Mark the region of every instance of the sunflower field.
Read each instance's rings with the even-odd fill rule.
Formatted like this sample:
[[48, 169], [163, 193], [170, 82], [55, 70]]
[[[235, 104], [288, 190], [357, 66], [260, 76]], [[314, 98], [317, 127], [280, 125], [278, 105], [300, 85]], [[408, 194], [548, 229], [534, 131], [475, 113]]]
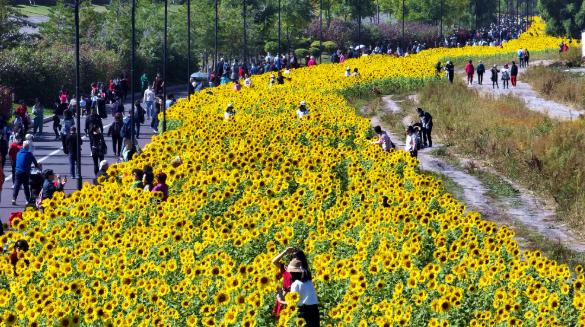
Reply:
[[[441, 182], [416, 170], [418, 162], [403, 151], [384, 152], [368, 140], [373, 134], [367, 119], [361, 118], [342, 96], [344, 92], [374, 87], [414, 88], [434, 76], [433, 66], [437, 61], [486, 56], [511, 56], [519, 47], [527, 47], [532, 53], [555, 49], [561, 40], [544, 35], [542, 22], [536, 18], [529, 32], [501, 48], [479, 47], [427, 50], [409, 57], [370, 56], [347, 61], [342, 65], [325, 64], [291, 71], [286, 84], [268, 87], [268, 75], [254, 76], [253, 87], [236, 92], [227, 85], [180, 100], [167, 112], [174, 128], [152, 139], [145, 151], [129, 163], [112, 165], [109, 178], [98, 186], [84, 185], [82, 190], [65, 197], [61, 193], [44, 203], [44, 212], [27, 209], [13, 230], [0, 238], [11, 247], [20, 238], [31, 244], [14, 267], [6, 255], [0, 261], [0, 326], [249, 326], [300, 325], [294, 307], [285, 308], [279, 320], [271, 316], [277, 289], [281, 283], [270, 259], [290, 245], [308, 253], [324, 326], [514, 326], [577, 326], [585, 319], [585, 278], [581, 266], [573, 270], [547, 258], [537, 251], [520, 251], [512, 230], [484, 220], [442, 189]], [[160, 195], [130, 188], [132, 170], [147, 165], [167, 174], [171, 194], [166, 202], [158, 201]], [[300, 100], [307, 103], [311, 114], [299, 120], [294, 113]], [[361, 77], [344, 77], [345, 66], [360, 68]], [[226, 121], [222, 115], [228, 103], [234, 103], [235, 116]], [[170, 162], [179, 155], [181, 165]]]

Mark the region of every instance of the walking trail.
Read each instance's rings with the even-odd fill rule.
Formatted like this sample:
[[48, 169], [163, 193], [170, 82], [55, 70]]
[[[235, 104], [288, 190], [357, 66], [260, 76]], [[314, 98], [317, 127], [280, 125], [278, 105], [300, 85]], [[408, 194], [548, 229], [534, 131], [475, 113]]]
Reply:
[[[516, 87], [510, 85], [510, 89], [503, 89], [500, 73], [499, 78], [499, 88], [492, 88], [491, 73], [489, 72], [490, 66], [486, 65], [486, 71], [482, 85], [477, 84], [477, 75], [474, 76], [474, 80], [472, 85], [468, 85], [469, 88], [477, 90], [483, 95], [495, 96], [498, 97], [510, 95], [516, 96], [523, 100], [529, 110], [535, 111], [546, 115], [553, 119], [564, 120], [573, 120], [578, 119], [581, 115], [585, 114], [585, 111], [553, 101], [542, 98], [529, 84], [522, 81], [520, 76]], [[540, 60], [531, 64], [531, 66], [538, 65], [542, 65], [547, 66], [553, 63], [553, 61], [547, 60]], [[460, 69], [460, 75], [466, 84], [467, 82], [464, 71]], [[523, 72], [527, 68], [519, 68], [519, 72]], [[504, 65], [498, 65], [498, 69], [502, 69]]]
[[[471, 209], [482, 213], [483, 217], [500, 225], [524, 227], [536, 233], [549, 240], [557, 242], [567, 248], [577, 252], [585, 252], [585, 243], [581, 242], [568, 228], [556, 221], [555, 211], [535, 196], [530, 191], [503, 177], [493, 171], [488, 171], [502, 178], [519, 191], [519, 195], [511, 199], [496, 198], [488, 195], [486, 186], [476, 177], [468, 173], [463, 169], [454, 166], [431, 154], [431, 149], [426, 148], [418, 152], [418, 158], [421, 170], [437, 173], [447, 176], [463, 190], [461, 200]], [[395, 134], [381, 121], [380, 117], [387, 113], [395, 113], [400, 110], [399, 104], [394, 101], [391, 96], [382, 97], [383, 103], [382, 108], [383, 112], [377, 113], [370, 117], [372, 126], [379, 125], [388, 132], [391, 138], [398, 148], [402, 149], [404, 145], [404, 136]], [[518, 241], [523, 248], [527, 241], [517, 236]], [[362, 113], [368, 116], [367, 108], [362, 108]], [[439, 144], [434, 144], [434, 149], [442, 146]], [[405, 119], [404, 123], [410, 123]]]

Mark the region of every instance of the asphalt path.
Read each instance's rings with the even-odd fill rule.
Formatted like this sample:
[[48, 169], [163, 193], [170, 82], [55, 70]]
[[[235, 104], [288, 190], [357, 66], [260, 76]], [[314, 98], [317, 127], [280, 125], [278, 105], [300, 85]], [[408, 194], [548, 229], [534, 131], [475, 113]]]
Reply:
[[[67, 177], [68, 181], [64, 188], [65, 193], [69, 194], [77, 189], [77, 180], [71, 178], [69, 161], [68, 156], [62, 151], [62, 144], [60, 140], [56, 140], [52, 127], [52, 121], [44, 123], [42, 135], [34, 137], [34, 154], [38, 162], [42, 164], [43, 169], [50, 169], [54, 170], [56, 174]], [[23, 211], [26, 204], [24, 191], [21, 187], [18, 197], [16, 206], [11, 204], [13, 193], [13, 178], [11, 172], [11, 166], [9, 157], [4, 168], [6, 179], [1, 192], [0, 205], [0, 220], [4, 223], [6, 223], [11, 212]], [[89, 140], [87, 137], [82, 137], [83, 141], [81, 155], [81, 173], [82, 181], [92, 183], [95, 176], [94, 171], [93, 160], [91, 156]], [[108, 148], [108, 152], [104, 159], [108, 161], [110, 164], [119, 162], [120, 158], [114, 156], [111, 137], [106, 136], [109, 127], [113, 121], [113, 117], [109, 113], [108, 117], [102, 120], [104, 127], [104, 137]], [[139, 145], [143, 148], [146, 144], [150, 142], [151, 138], [155, 133], [150, 127], [150, 121], [145, 116], [145, 123], [141, 125], [138, 141]], [[176, 98], [184, 97], [187, 94], [183, 87], [169, 87], [166, 94], [174, 94]], [[85, 126], [85, 116], [81, 116], [81, 128], [82, 134]], [[127, 113], [131, 109], [129, 99], [125, 103], [125, 109]], [[107, 105], [107, 112], [111, 113], [110, 105]], [[135, 99], [141, 99], [140, 96]]]

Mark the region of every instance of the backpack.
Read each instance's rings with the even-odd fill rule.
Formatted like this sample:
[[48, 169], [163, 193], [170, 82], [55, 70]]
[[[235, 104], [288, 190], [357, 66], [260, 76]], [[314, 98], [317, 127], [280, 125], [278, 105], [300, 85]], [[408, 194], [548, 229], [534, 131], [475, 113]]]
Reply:
[[131, 120], [126, 121], [128, 122], [124, 122], [120, 130], [120, 137], [125, 138], [130, 138], [131, 136]]
[[505, 71], [502, 72], [502, 79], [505, 80], [509, 79], [509, 72], [505, 70]]

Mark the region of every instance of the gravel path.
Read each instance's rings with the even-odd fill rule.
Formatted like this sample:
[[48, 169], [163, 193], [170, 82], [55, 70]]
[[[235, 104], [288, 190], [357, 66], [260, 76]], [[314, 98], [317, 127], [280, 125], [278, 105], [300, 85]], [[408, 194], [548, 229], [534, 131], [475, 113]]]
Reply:
[[[506, 199], [495, 198], [487, 195], [487, 188], [478, 178], [468, 173], [463, 169], [454, 166], [430, 154], [430, 149], [422, 149], [418, 155], [421, 170], [442, 174], [448, 177], [463, 189], [462, 200], [470, 209], [481, 212], [484, 218], [502, 225], [514, 226], [521, 225], [546, 238], [557, 242], [567, 248], [577, 252], [585, 252], [585, 243], [581, 242], [566, 226], [558, 222], [555, 215], [555, 210], [543, 202], [530, 191], [505, 178], [494, 171], [484, 167], [480, 167], [504, 179], [520, 192], [519, 196]], [[393, 142], [402, 150], [404, 144], [404, 136], [399, 136], [390, 132], [389, 128], [376, 116], [370, 117], [372, 126], [380, 125], [388, 132]], [[392, 100], [391, 96], [382, 97], [384, 103], [382, 107], [385, 112], [394, 113], [401, 108], [399, 104]], [[520, 244], [527, 241], [517, 237]], [[440, 147], [440, 143], [435, 146]]]
[[[512, 87], [511, 84], [509, 89], [503, 89], [501, 80], [498, 80], [500, 88], [493, 89], [490, 77], [491, 75], [489, 71], [484, 74], [484, 84], [480, 85], [476, 83], [477, 77], [475, 76], [473, 85], [468, 85], [469, 88], [477, 90], [483, 95], [494, 96], [498, 97], [502, 96], [513, 95], [518, 97], [524, 101], [528, 109], [544, 114], [554, 119], [563, 120], [573, 120], [578, 119], [581, 115], [585, 114], [585, 111], [553, 101], [542, 98], [530, 85], [519, 80], [516, 87]], [[550, 65], [553, 61], [536, 61], [531, 65]], [[466, 77], [462, 70], [460, 75], [466, 84]], [[520, 72], [525, 71], [523, 67]], [[502, 65], [497, 67], [501, 69]]]

